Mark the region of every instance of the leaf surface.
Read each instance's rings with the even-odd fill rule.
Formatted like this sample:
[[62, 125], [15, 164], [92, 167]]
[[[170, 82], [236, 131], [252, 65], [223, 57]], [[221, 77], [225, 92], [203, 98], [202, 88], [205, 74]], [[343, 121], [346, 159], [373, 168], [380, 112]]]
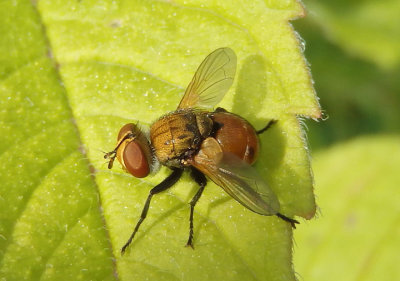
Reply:
[[295, 1], [276, 1], [228, 4], [224, 2], [100, 1], [42, 1], [33, 7], [29, 1], [8, 2], [6, 9], [1, 9], [3, 25], [1, 46], [4, 55], [1, 73], [1, 138], [2, 160], [1, 215], [1, 274], [12, 280], [30, 279], [69, 280], [75, 279], [168, 280], [295, 280], [291, 262], [292, 231], [289, 225], [275, 217], [265, 217], [252, 213], [230, 198], [218, 187], [210, 183], [196, 207], [194, 240], [195, 250], [184, 248], [188, 233], [189, 201], [198, 189], [187, 175], [174, 187], [154, 198], [147, 218], [125, 256], [121, 257], [119, 251], [129, 236], [139, 216], [149, 190], [169, 173], [166, 167], [147, 179], [135, 179], [122, 171], [117, 163], [111, 172], [104, 161], [101, 150], [113, 150], [118, 129], [126, 123], [138, 121], [145, 128], [162, 115], [175, 109], [194, 72], [206, 55], [215, 49], [224, 46], [234, 49], [238, 57], [238, 70], [234, 85], [221, 103], [225, 108], [242, 115], [260, 129], [272, 118], [279, 120], [276, 126], [261, 137], [262, 151], [256, 167], [280, 199], [282, 213], [310, 218], [315, 212], [310, 166], [302, 130], [296, 115], [320, 117], [319, 108], [297, 37], [287, 21], [303, 15], [302, 7]]

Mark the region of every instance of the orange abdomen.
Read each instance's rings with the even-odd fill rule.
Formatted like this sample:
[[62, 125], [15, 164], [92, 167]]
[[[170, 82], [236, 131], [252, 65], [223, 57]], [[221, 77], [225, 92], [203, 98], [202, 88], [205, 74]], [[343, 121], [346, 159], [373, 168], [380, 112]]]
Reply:
[[214, 112], [211, 117], [214, 122], [218, 123], [214, 137], [218, 142], [224, 152], [231, 153], [243, 160], [251, 165], [256, 161], [259, 150], [259, 140], [256, 132], [252, 125], [244, 119], [234, 114], [226, 112]]

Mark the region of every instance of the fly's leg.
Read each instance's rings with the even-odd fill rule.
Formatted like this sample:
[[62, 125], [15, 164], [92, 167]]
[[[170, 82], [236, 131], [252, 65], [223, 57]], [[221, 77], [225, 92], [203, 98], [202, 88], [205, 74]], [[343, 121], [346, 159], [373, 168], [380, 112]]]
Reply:
[[189, 237], [186, 246], [191, 246], [189, 247], [194, 248], [193, 243], [193, 218], [194, 208], [197, 202], [201, 196], [207, 183], [207, 180], [203, 173], [192, 167], [191, 176], [200, 187], [195, 195], [192, 199], [190, 203], [191, 208], [190, 213], [190, 224]]
[[[285, 216], [280, 213], [277, 213], [276, 216], [285, 221], [291, 224], [292, 228], [296, 229], [296, 224], [300, 224], [299, 223], [297, 220], [289, 218]], [[276, 120], [272, 120], [268, 122], [268, 123], [265, 127], [260, 130], [256, 131], [257, 134], [261, 134], [267, 130], [274, 124], [278, 121]]]
[[270, 120], [266, 126], [260, 130], [256, 131], [256, 132], [258, 135], [263, 133], [270, 128], [273, 124], [277, 123], [277, 120]]
[[295, 229], [296, 228], [296, 224], [300, 224], [299, 223], [298, 221], [287, 217], [279, 213], [277, 213], [276, 216], [277, 216], [283, 220], [290, 223], [292, 227], [293, 228]]
[[214, 112], [229, 112], [223, 108], [219, 107], [217, 107]]
[[165, 190], [169, 188], [177, 182], [180, 178], [182, 174], [183, 170], [184, 169], [173, 169], [173, 172], [165, 179], [159, 184], [152, 189], [150, 191], [145, 203], [144, 207], [142, 211], [141, 216], [136, 225], [133, 232], [128, 240], [121, 250], [121, 254], [122, 256], [125, 252], [126, 248], [130, 245], [136, 234], [141, 224], [144, 220], [146, 218], [152, 196]]

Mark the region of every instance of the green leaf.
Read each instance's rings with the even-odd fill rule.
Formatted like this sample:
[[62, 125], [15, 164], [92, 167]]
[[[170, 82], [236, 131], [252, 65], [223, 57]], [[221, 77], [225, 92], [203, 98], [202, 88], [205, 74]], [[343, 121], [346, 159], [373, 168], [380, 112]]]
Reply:
[[235, 83], [220, 105], [243, 116], [260, 129], [272, 118], [280, 121], [261, 137], [262, 151], [257, 167], [280, 199], [282, 213], [288, 216], [296, 215], [311, 218], [315, 211], [310, 165], [301, 127], [296, 115], [320, 117], [319, 108], [297, 38], [287, 21], [303, 15], [302, 7], [295, 1], [275, 1], [231, 4], [213, 1], [175, 3], [155, 1], [41, 1], [34, 7], [29, 1], [3, 2], [0, 12], [2, 66], [0, 87], [1, 115], [1, 198], [0, 274], [10, 280], [35, 279], [66, 280], [148, 279], [161, 280], [189, 279], [194, 280], [220, 279], [235, 280], [295, 280], [291, 262], [292, 232], [289, 224], [275, 217], [265, 217], [250, 212], [225, 194], [223, 190], [210, 182], [196, 207], [195, 218], [195, 250], [184, 248], [188, 233], [189, 202], [197, 188], [187, 175], [173, 188], [153, 198], [148, 216], [125, 256], [121, 257], [120, 252], [139, 216], [149, 190], [169, 173], [167, 168], [145, 179], [136, 179], [123, 172], [116, 162], [114, 170], [108, 170], [101, 151], [114, 149], [117, 131], [125, 123], [138, 121], [145, 128], [162, 115], [175, 109], [196, 68], [208, 53], [222, 46], [230, 46], [238, 54], [238, 71]]
[[392, 0], [376, 1], [372, 0], [356, 1], [321, 1], [309, 0], [305, 2], [310, 12], [310, 16], [323, 28], [326, 34], [330, 39], [353, 55], [363, 58], [378, 65], [383, 68], [388, 69], [393, 69], [400, 65], [400, 23], [399, 19], [400, 9], [400, 5], [398, 0]]
[[99, 209], [99, 201], [95, 183], [91, 177], [88, 162], [79, 150], [80, 142], [66, 96], [65, 90], [61, 84], [53, 63], [47, 56], [46, 42], [37, 12], [28, 1], [2, 1], [0, 11], [1, 40], [0, 47], [1, 60], [0, 83], [0, 223], [0, 276], [5, 280], [108, 280], [113, 279], [113, 266], [110, 247]]
[[297, 271], [306, 280], [382, 280], [383, 275], [386, 280], [399, 280], [400, 274], [397, 261], [398, 251], [400, 244], [399, 234], [400, 230], [400, 210], [398, 189], [400, 184], [399, 168], [400, 164], [400, 136], [376, 136], [360, 138], [343, 144], [337, 145], [326, 151], [322, 151], [314, 156], [313, 164], [317, 189], [318, 204], [321, 209], [321, 216], [312, 223], [299, 229], [295, 236], [297, 247], [294, 257]]

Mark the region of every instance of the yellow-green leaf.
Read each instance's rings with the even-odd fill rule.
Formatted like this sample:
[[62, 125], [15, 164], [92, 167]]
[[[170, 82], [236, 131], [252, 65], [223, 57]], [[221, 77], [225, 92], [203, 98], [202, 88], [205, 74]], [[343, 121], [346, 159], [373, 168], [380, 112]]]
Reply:
[[1, 56], [0, 89], [0, 280], [113, 280], [113, 263], [111, 259], [110, 245], [101, 215], [97, 188], [90, 174], [88, 163], [79, 150], [80, 142], [68, 102], [65, 90], [62, 86], [53, 61], [47, 56], [48, 48], [38, 13], [29, 1], [2, 1], [0, 9], [0, 52]]
[[116, 162], [114, 170], [108, 170], [101, 151], [113, 149], [118, 129], [125, 123], [138, 121], [145, 127], [162, 115], [175, 109], [186, 86], [203, 58], [216, 48], [227, 46], [235, 50], [238, 57], [238, 70], [234, 85], [220, 105], [244, 116], [260, 129], [272, 118], [280, 121], [262, 136], [262, 153], [256, 167], [269, 183], [281, 202], [281, 214], [311, 218], [315, 211], [309, 157], [301, 127], [296, 115], [320, 117], [319, 108], [298, 39], [287, 21], [303, 15], [303, 10], [297, 1], [255, 1], [250, 5], [244, 2], [229, 3], [222, 1], [183, 2], [141, 1], [38, 1], [37, 5], [22, 1], [4, 2], [0, 13], [2, 66], [0, 90], [1, 104], [1, 201], [1, 252], [0, 274], [9, 280], [34, 279], [65, 280], [105, 280], [110, 279], [133, 280], [211, 280], [295, 280], [291, 259], [292, 231], [289, 224], [275, 217], [265, 217], [250, 212], [225, 194], [219, 187], [210, 183], [196, 207], [195, 220], [194, 250], [184, 247], [188, 233], [189, 202], [197, 188], [187, 175], [173, 188], [154, 197], [148, 216], [125, 256], [120, 257], [120, 249], [129, 236], [139, 216], [149, 190], [169, 173], [167, 167], [149, 178], [138, 180], [124, 173]]

